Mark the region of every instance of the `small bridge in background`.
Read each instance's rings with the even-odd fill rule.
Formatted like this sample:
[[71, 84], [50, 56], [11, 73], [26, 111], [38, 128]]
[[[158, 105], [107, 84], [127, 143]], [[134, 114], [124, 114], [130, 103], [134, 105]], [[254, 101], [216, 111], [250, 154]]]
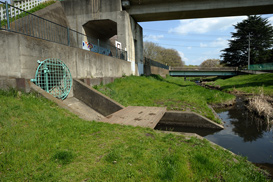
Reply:
[[238, 69], [237, 67], [233, 67], [209, 68], [191, 68], [177, 67], [173, 67], [175, 68], [170, 68], [169, 73], [170, 76], [177, 77], [194, 77], [213, 76], [234, 76], [238, 75]]

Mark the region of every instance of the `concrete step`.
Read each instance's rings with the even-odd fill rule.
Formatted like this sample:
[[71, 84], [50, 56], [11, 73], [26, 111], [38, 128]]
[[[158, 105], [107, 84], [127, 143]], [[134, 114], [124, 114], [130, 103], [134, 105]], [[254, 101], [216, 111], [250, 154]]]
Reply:
[[165, 113], [167, 108], [163, 107], [153, 107], [133, 106], [129, 106], [112, 114], [102, 119], [101, 122], [104, 122], [114, 124], [129, 125], [133, 126], [148, 127], [154, 129]]
[[100, 114], [82, 102], [76, 98], [74, 97], [69, 97], [63, 101], [63, 103], [73, 110], [74, 110], [79, 113], [81, 118], [87, 120], [91, 121], [96, 120], [96, 121], [100, 120], [105, 117], [104, 116]]

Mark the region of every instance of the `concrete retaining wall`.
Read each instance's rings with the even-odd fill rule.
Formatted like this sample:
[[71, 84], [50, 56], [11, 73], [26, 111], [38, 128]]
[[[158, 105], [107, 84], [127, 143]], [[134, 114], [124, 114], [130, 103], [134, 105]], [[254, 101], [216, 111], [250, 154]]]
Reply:
[[115, 79], [117, 79], [117, 77], [105, 77], [103, 78], [88, 78], [80, 79], [80, 81], [81, 81], [88, 85], [88, 86], [92, 86], [90, 87], [97, 85], [104, 84], [102, 85], [108, 84], [114, 82]]
[[16, 78], [4, 77], [0, 77], [0, 89], [8, 91], [6, 90], [8, 90], [13, 88], [18, 90], [26, 92], [30, 92], [30, 85], [29, 80], [27, 80], [23, 78]]
[[125, 74], [130, 76], [131, 72], [131, 63], [126, 61], [103, 55], [84, 50], [78, 48], [74, 48], [59, 44], [51, 42], [14, 33], [4, 31], [0, 31], [0, 64], [1, 62], [0, 71], [0, 76], [30, 79], [35, 77], [35, 73], [38, 66], [37, 59], [42, 61], [49, 58], [57, 58], [63, 61], [67, 65], [71, 72], [73, 78], [108, 77], [120, 77]]
[[102, 94], [96, 90], [84, 83], [79, 80], [75, 79], [73, 81], [73, 87], [74, 97], [78, 99], [99, 113], [105, 116], [107, 116], [124, 108], [125, 107], [106, 96]]
[[165, 69], [159, 67], [151, 66], [151, 74], [156, 74], [162, 76], [163, 77], [167, 77], [165, 76], [169, 74], [169, 70]]
[[189, 127], [202, 128], [221, 129], [225, 128], [223, 126], [212, 121], [196, 113], [191, 112], [173, 111], [167, 111], [163, 117], [160, 121], [159, 124], [173, 125]]

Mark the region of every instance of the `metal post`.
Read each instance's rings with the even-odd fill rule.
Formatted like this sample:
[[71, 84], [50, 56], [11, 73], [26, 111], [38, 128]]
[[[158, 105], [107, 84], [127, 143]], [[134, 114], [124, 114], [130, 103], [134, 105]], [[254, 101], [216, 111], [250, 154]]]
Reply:
[[15, 25], [16, 19], [16, 8], [13, 8], [14, 12], [14, 28], [16, 32], [16, 23]]
[[45, 87], [47, 93], [49, 91], [48, 82], [48, 70], [47, 65], [45, 62], [43, 70], [45, 77]]
[[68, 46], [70, 46], [70, 36], [69, 32], [69, 30], [70, 32], [69, 27], [67, 27], [67, 36]]
[[10, 30], [10, 26], [9, 15], [8, 3], [6, 0], [5, 4], [6, 8], [6, 12], [7, 24], [7, 29]]
[[1, 15], [0, 17], [0, 31], [2, 29], [1, 24], [2, 24]]
[[248, 38], [249, 38], [248, 43], [248, 70], [250, 70], [250, 32]]

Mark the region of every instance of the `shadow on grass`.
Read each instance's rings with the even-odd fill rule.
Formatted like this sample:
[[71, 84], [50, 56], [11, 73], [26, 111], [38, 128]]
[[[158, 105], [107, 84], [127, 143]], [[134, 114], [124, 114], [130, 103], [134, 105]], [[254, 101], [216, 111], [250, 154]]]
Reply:
[[151, 74], [150, 77], [152, 77], [157, 80], [160, 81], [175, 85], [179, 86], [180, 87], [188, 87], [193, 85], [184, 85], [177, 83], [169, 81], [165, 79], [159, 75]]
[[252, 87], [263, 86], [268, 87], [266, 86], [271, 86], [273, 85], [272, 81], [268, 80], [269, 81], [261, 82], [256, 81], [242, 84], [238, 84], [230, 85], [221, 86], [221, 88], [225, 90], [226, 89], [235, 88], [233, 87], [238, 88]]

